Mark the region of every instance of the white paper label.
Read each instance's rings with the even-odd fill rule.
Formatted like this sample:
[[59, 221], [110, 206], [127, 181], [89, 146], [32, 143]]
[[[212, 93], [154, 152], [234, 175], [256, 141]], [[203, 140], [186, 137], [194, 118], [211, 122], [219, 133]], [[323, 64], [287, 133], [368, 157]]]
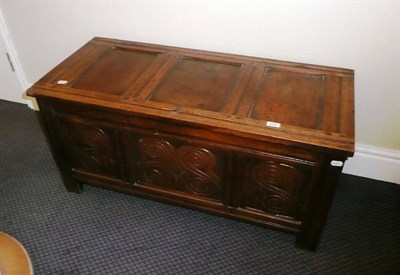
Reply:
[[344, 163], [341, 161], [336, 160], [332, 160], [331, 162], [331, 166], [340, 167], [342, 167]]
[[58, 79], [57, 84], [64, 85], [68, 83], [68, 81], [66, 80], [59, 80]]
[[266, 126], [275, 128], [279, 128], [281, 127], [281, 123], [271, 121], [267, 121], [266, 124]]

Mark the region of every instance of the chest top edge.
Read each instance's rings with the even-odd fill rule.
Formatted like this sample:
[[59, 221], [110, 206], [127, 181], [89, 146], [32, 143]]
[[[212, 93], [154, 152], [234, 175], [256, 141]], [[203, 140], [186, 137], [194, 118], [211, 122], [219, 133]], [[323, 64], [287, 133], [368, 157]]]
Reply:
[[262, 136], [270, 136], [288, 140], [312, 143], [339, 148], [346, 151], [354, 144], [354, 74], [352, 70], [245, 56], [126, 41], [96, 37], [90, 41], [57, 66], [31, 87], [27, 92], [29, 96], [57, 99], [138, 113], [145, 115], [166, 117], [177, 120], [225, 128], [241, 132], [247, 132]]

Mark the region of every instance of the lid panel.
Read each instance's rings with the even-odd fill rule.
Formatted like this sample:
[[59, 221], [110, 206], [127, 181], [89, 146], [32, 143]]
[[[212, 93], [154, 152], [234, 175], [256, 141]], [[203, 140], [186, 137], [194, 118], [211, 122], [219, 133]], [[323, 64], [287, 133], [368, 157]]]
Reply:
[[297, 73], [270, 69], [266, 69], [265, 73], [254, 99], [252, 108], [249, 113], [248, 117], [266, 121], [272, 121], [284, 124], [314, 129], [318, 129], [319, 120], [322, 85], [323, 83], [323, 76]]
[[219, 131], [261, 140], [271, 140], [288, 144], [305, 144], [338, 150], [350, 156], [354, 150], [354, 71], [346, 69], [218, 53], [102, 38], [94, 38], [35, 84], [27, 93], [31, 96], [60, 99], [125, 111], [136, 115], [166, 118], [178, 122], [215, 127]]
[[128, 88], [146, 69], [158, 55], [159, 53], [154, 52], [130, 50], [121, 48], [113, 47], [87, 69], [71, 86], [73, 88], [108, 93], [108, 94], [119, 95], [124, 93]]
[[340, 130], [340, 126], [341, 122], [338, 118], [341, 116], [340, 112], [342, 96], [341, 95], [341, 86], [342, 78], [327, 75], [324, 79], [323, 90], [323, 101], [321, 107], [323, 113], [321, 116], [319, 128], [327, 133], [338, 133]]
[[168, 103], [180, 106], [197, 108], [205, 110], [216, 111], [222, 109], [230, 95], [235, 85], [241, 70], [241, 64], [234, 64], [182, 57], [169, 72], [150, 96], [148, 100], [152, 101]]

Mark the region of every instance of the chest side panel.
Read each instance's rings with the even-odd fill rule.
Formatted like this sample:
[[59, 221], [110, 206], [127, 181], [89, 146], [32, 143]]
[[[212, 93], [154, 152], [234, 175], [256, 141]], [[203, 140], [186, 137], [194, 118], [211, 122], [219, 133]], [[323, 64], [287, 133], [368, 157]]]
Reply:
[[85, 171], [91, 173], [95, 173], [114, 178], [119, 178], [119, 161], [117, 155], [115, 132], [111, 127], [100, 125], [90, 121], [86, 121], [81, 118], [65, 115], [55, 115], [52, 126], [57, 140], [57, 144], [65, 161], [71, 169]]

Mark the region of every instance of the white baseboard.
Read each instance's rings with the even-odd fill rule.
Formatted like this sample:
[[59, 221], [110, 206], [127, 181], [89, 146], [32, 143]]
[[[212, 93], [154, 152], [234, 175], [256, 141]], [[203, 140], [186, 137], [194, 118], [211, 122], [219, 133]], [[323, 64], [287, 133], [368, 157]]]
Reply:
[[346, 161], [343, 171], [345, 173], [369, 178], [400, 184], [400, 151], [393, 150], [361, 144], [356, 144], [356, 151], [354, 156]]

